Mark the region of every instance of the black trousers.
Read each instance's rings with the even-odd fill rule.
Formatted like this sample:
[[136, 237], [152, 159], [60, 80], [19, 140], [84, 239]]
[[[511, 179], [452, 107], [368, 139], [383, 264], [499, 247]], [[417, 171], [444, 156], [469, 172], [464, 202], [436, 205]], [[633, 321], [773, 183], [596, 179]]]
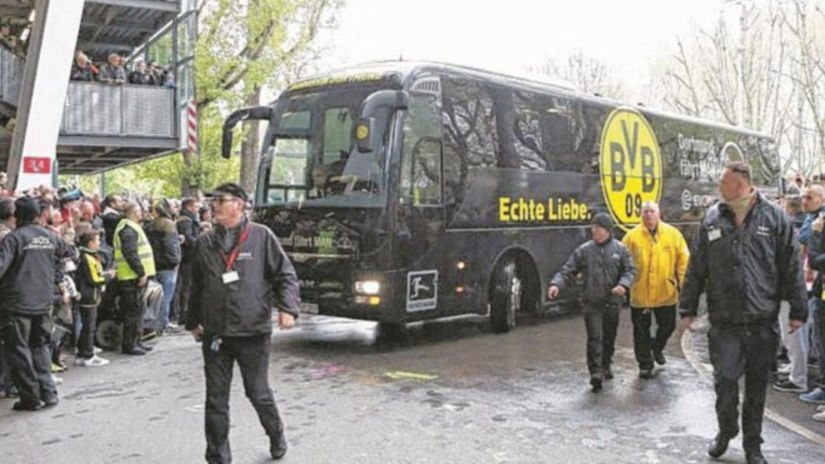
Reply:
[[607, 304], [600, 307], [584, 306], [584, 318], [587, 336], [587, 359], [588, 369], [591, 377], [602, 377], [604, 370], [610, 368], [614, 351], [615, 341], [619, 320], [619, 314], [620, 308], [615, 305]]
[[82, 326], [78, 340], [78, 357], [87, 359], [94, 356], [94, 344], [96, 328], [97, 310], [97, 306], [79, 306], [79, 310]]
[[28, 406], [44, 400], [57, 398], [57, 392], [51, 374], [51, 356], [49, 347], [52, 327], [52, 321], [48, 314], [29, 316], [12, 314], [4, 316], [2, 323], [2, 335], [4, 340], [12, 381], [19, 391], [21, 401]]
[[268, 367], [271, 344], [270, 334], [260, 336], [223, 338], [217, 347], [217, 351], [213, 351], [213, 337], [205, 336], [202, 345], [206, 383], [205, 428], [207, 446], [205, 455], [207, 463], [226, 464], [232, 462], [228, 435], [230, 425], [229, 414], [229, 397], [234, 363], [238, 362], [246, 395], [255, 409], [266, 434], [273, 440], [278, 438], [283, 432], [283, 426], [268, 380]]
[[120, 294], [120, 312], [123, 324], [122, 351], [127, 352], [132, 351], [140, 342], [143, 330], [143, 321], [145, 310], [143, 302], [143, 295], [147, 286], [137, 287], [137, 280], [119, 281], [118, 286]]
[[708, 335], [711, 361], [714, 368], [714, 381], [716, 393], [716, 412], [720, 433], [731, 439], [738, 433], [739, 378], [745, 373], [745, 388], [741, 419], [743, 434], [743, 446], [746, 451], [758, 449], [762, 443], [761, 432], [767, 386], [769, 382], [771, 361], [775, 354], [779, 336], [777, 326], [769, 324], [712, 326]]
[[177, 320], [179, 325], [184, 325], [189, 304], [192, 281], [192, 266], [191, 261], [183, 261], [179, 267], [178, 276], [178, 280], [176, 286], [175, 297], [173, 301], [173, 310], [170, 316], [170, 320]]
[[[652, 353], [658, 353], [662, 352], [675, 329], [676, 323], [676, 305], [653, 308], [631, 308], [631, 318], [634, 329], [633, 333], [635, 358], [641, 370], [654, 368]], [[655, 318], [657, 327], [655, 336], [651, 336], [652, 318]]]

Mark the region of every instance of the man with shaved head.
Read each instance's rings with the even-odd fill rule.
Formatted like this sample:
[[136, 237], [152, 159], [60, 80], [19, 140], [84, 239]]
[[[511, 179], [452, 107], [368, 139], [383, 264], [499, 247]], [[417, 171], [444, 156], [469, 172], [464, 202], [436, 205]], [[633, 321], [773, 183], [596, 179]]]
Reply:
[[711, 361], [713, 365], [718, 432], [706, 453], [716, 460], [727, 451], [729, 441], [739, 434], [739, 380], [744, 374], [745, 384], [741, 418], [745, 456], [747, 464], [763, 464], [767, 462], [761, 452], [763, 416], [771, 363], [776, 353], [778, 335], [776, 327], [781, 300], [790, 303], [789, 331], [797, 331], [805, 322], [808, 312], [798, 244], [792, 224], [784, 211], [772, 203], [753, 186], [750, 166], [743, 162], [730, 162], [720, 178], [719, 190], [721, 201], [707, 209], [693, 242], [684, 286], [680, 294], [680, 311], [685, 326], [690, 327], [697, 313], [701, 293], [706, 295], [708, 319], [710, 323], [708, 341]]

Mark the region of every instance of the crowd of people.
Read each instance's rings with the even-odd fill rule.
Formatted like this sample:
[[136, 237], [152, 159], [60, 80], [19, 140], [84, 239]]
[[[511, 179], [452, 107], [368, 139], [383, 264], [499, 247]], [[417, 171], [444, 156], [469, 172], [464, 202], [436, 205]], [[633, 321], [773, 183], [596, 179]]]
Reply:
[[83, 51], [76, 51], [75, 58], [71, 71], [70, 79], [74, 81], [98, 82], [106, 84], [117, 85], [127, 84], [150, 86], [160, 86], [168, 88], [175, 88], [174, 74], [171, 69], [165, 69], [152, 60], [147, 63], [142, 60], [135, 60], [131, 67], [127, 63], [126, 57], [113, 53], [108, 56], [106, 62], [99, 65], [94, 64]]
[[8, 18], [2, 18], [0, 21], [0, 46], [13, 53], [21, 57], [25, 56], [25, 51], [27, 45], [25, 41], [21, 40], [20, 36], [14, 32], [13, 24], [9, 20]]
[[[20, 397], [13, 409], [35, 410], [57, 403], [55, 385], [63, 382], [58, 374], [73, 364], [80, 367], [100, 367], [110, 362], [101, 355], [103, 345], [129, 355], [144, 355], [153, 349], [148, 340], [179, 330], [185, 320], [192, 277], [193, 248], [198, 237], [211, 229], [211, 210], [198, 199], [136, 198], [128, 201], [117, 195], [109, 195], [101, 200], [99, 195], [86, 196], [78, 189], [54, 189], [43, 186], [14, 198], [4, 190], [0, 199], [0, 293], [3, 297], [0, 338], [0, 398]], [[103, 340], [97, 329], [98, 322], [105, 319], [123, 323], [121, 340]], [[45, 293], [42, 300], [28, 301], [27, 293]], [[44, 292], [32, 291], [34, 285], [45, 285], [54, 291]], [[34, 249], [45, 256], [23, 253]]]

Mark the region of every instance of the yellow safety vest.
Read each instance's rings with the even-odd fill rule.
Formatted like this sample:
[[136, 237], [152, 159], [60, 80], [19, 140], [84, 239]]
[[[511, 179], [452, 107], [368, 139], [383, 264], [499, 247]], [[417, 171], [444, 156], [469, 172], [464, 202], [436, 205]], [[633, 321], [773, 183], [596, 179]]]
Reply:
[[156, 273], [152, 249], [147, 237], [141, 226], [137, 223], [131, 220], [125, 218], [120, 220], [114, 232], [114, 240], [116, 271], [117, 280], [122, 281], [138, 279], [138, 275], [130, 266], [123, 256], [122, 245], [120, 238], [120, 232], [126, 227], [131, 227], [138, 234], [138, 254], [145, 272], [145, 276], [154, 276]]

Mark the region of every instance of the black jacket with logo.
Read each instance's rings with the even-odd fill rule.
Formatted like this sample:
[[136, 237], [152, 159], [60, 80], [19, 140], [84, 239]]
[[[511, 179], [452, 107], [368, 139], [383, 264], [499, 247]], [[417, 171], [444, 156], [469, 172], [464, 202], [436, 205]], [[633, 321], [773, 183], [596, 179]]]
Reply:
[[239, 227], [225, 232], [235, 238], [230, 244], [237, 244], [240, 230], [248, 223], [250, 230], [247, 238], [241, 246], [233, 268], [238, 272], [238, 281], [224, 284], [223, 276], [226, 272], [226, 264], [221, 254], [222, 250], [228, 257], [232, 247], [222, 246], [224, 230], [214, 230], [198, 237], [193, 265], [193, 280], [188, 313], [186, 317], [186, 329], [191, 330], [201, 325], [207, 334], [223, 336], [249, 336], [272, 333], [272, 308], [297, 316], [299, 312], [300, 296], [298, 279], [292, 265], [274, 234], [264, 225], [244, 221]]
[[40, 315], [49, 313], [52, 307], [56, 278], [62, 279], [62, 275], [57, 268], [59, 260], [67, 256], [67, 245], [51, 231], [34, 224], [28, 224], [16, 228], [0, 241], [0, 300], [3, 310], [13, 314], [30, 315]]
[[607, 304], [616, 305], [621, 305], [624, 297], [613, 295], [611, 290], [618, 285], [623, 285], [628, 291], [635, 279], [636, 269], [629, 251], [623, 243], [612, 237], [600, 245], [590, 240], [579, 246], [567, 260], [551, 281], [550, 285], [554, 285], [562, 289], [572, 284], [579, 273], [583, 273], [585, 282], [581, 297], [585, 310]]
[[700, 296], [704, 291], [707, 297], [709, 321], [714, 324], [775, 323], [777, 319], [781, 299], [790, 302], [790, 315], [792, 319], [805, 321], [807, 317], [806, 292], [802, 271], [799, 248], [791, 222], [784, 212], [757, 193], [755, 202], [740, 228], [735, 226], [733, 210], [723, 203], [718, 203], [707, 210], [693, 243], [689, 265], [680, 302], [680, 315], [685, 316], [696, 316]]

